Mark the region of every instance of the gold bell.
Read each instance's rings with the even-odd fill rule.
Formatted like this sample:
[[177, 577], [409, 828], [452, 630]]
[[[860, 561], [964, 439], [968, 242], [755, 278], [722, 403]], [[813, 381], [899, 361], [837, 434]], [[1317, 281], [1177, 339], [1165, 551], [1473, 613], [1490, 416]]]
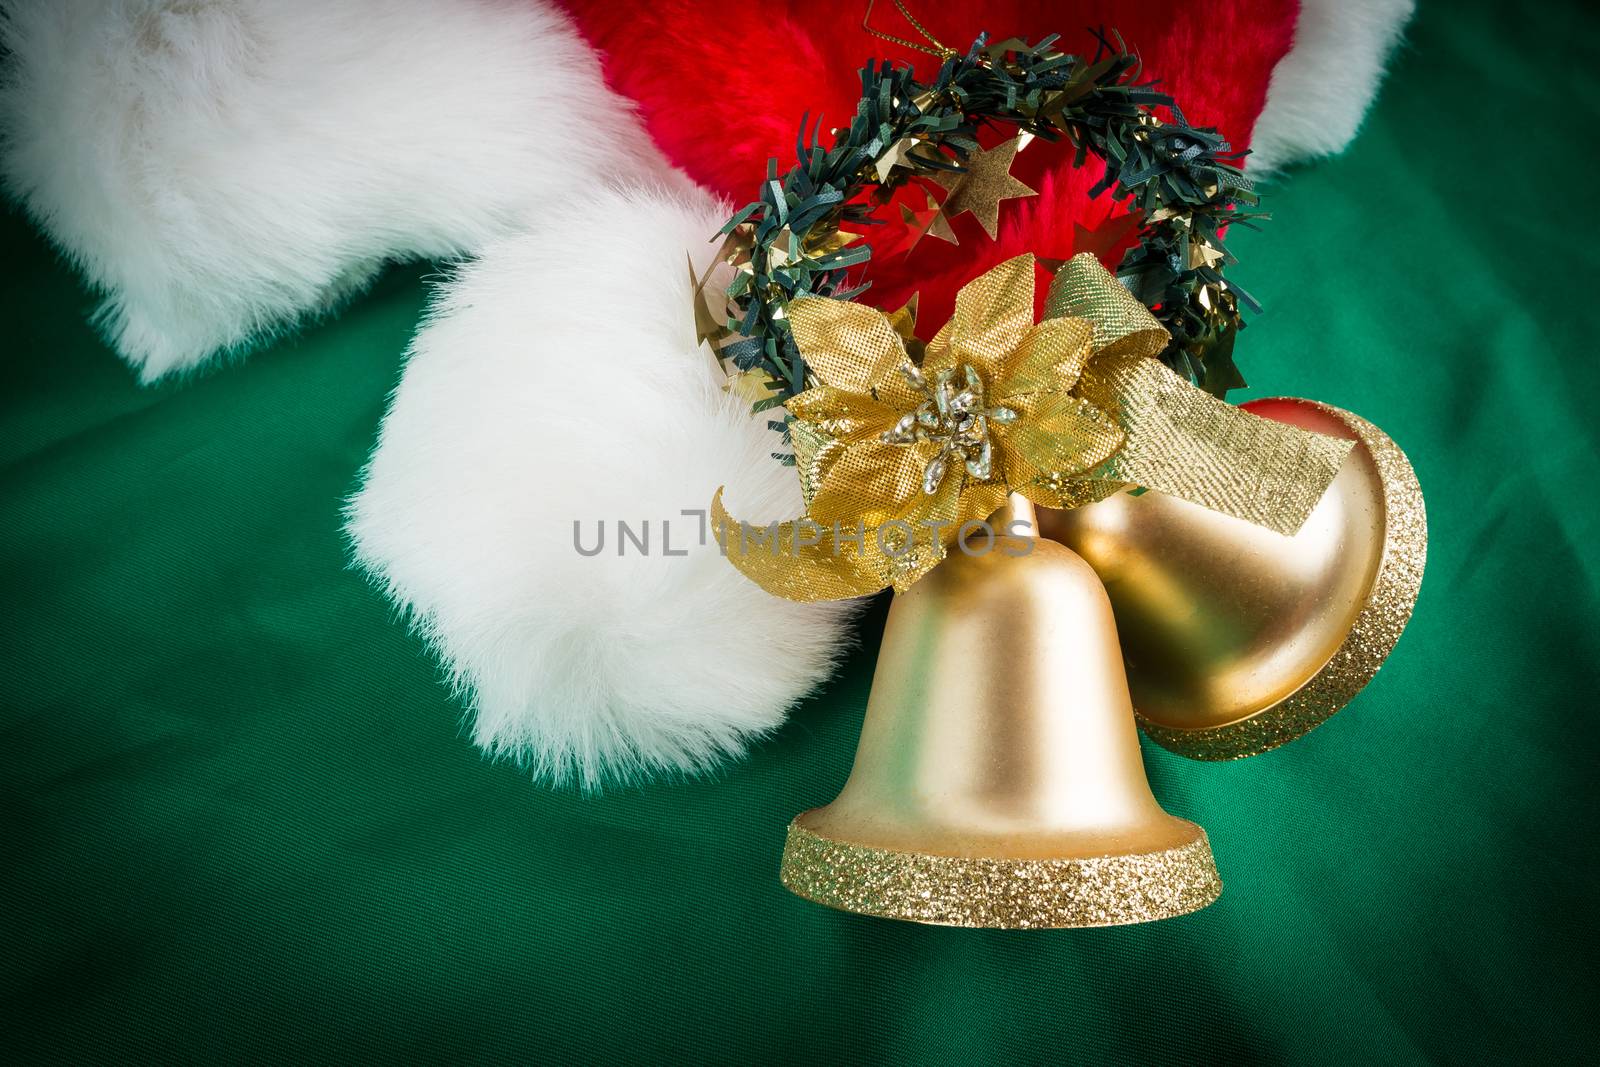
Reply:
[[1142, 922], [1185, 914], [1211, 904], [1222, 888], [1203, 829], [1166, 813], [1153, 796], [1146, 777], [1110, 604], [1094, 570], [1065, 546], [1035, 537], [1031, 506], [1017, 496], [990, 524], [999, 537], [972, 539], [892, 602], [852, 773], [832, 804], [796, 816], [789, 829], [781, 875], [786, 888], [812, 901], [857, 913], [944, 925], [1010, 928], [1096, 926]]
[[1279, 397], [1242, 405], [1257, 415], [1358, 442], [1302, 529], [1289, 537], [1160, 493], [1122, 494], [1072, 511], [1045, 511], [1039, 516], [1043, 532], [1079, 553], [1103, 579], [1114, 608], [1138, 719], [1149, 737], [1173, 751], [1197, 759], [1232, 759], [1261, 753], [1305, 734], [1344, 706], [1370, 681], [1400, 636], [1418, 595], [1426, 553], [1426, 519], [1418, 482], [1403, 453], [1380, 429], [1346, 411], [1310, 401]]

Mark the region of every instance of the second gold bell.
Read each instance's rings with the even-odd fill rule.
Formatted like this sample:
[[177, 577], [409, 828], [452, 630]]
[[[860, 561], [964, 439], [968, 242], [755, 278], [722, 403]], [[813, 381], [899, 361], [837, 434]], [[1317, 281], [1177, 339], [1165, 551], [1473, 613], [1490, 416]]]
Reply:
[[1185, 914], [1210, 904], [1222, 889], [1204, 830], [1161, 809], [1148, 786], [1111, 609], [1098, 577], [1074, 552], [1032, 535], [1032, 509], [1018, 496], [991, 524], [1023, 534], [1001, 536], [984, 552], [957, 551], [892, 603], [855, 761], [847, 783], [832, 804], [800, 814], [791, 825], [782, 868], [784, 885], [803, 897], [848, 911], [937, 924], [1002, 927], [1096, 926], [1141, 922]]
[[1339, 408], [1295, 398], [1274, 398], [1243, 405], [1251, 413], [1357, 443], [1301, 530], [1286, 536], [1154, 491], [1135, 496], [1125, 493], [1070, 511], [1041, 511], [1042, 532], [1079, 553], [1103, 580], [1114, 607], [1137, 716], [1151, 739], [1185, 756], [1213, 761], [1256, 755], [1300, 737], [1348, 704], [1374, 676], [1400, 637], [1419, 594], [1426, 554], [1427, 528], [1421, 489], [1403, 452], [1379, 428]]

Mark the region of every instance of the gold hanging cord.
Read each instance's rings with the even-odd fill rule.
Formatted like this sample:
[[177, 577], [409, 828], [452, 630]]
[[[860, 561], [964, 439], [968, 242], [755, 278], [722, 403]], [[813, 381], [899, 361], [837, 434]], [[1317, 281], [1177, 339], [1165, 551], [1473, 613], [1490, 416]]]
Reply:
[[896, 7], [913, 28], [925, 38], [929, 45], [921, 44], [871, 27], [868, 23], [876, 0], [868, 0], [867, 7], [862, 22], [862, 28], [871, 35], [909, 49], [919, 51], [945, 59], [957, 56], [958, 52], [937, 40], [909, 10], [903, 0], [891, 0]]

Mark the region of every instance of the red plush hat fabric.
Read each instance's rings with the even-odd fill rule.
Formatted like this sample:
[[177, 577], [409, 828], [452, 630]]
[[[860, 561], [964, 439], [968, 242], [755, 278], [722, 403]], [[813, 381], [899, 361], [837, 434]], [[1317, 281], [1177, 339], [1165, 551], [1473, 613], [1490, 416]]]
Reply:
[[[873, 57], [913, 63], [926, 81], [940, 60], [873, 36], [861, 27], [866, 0], [791, 0], [733, 3], [722, 0], [657, 0], [648, 5], [601, 0], [563, 0], [584, 33], [600, 51], [612, 88], [636, 102], [653, 139], [670, 160], [704, 186], [740, 205], [756, 197], [769, 158], [778, 158], [780, 172], [791, 165], [796, 134], [804, 114], [830, 128], [853, 117], [859, 94], [858, 69]], [[1062, 50], [1094, 52], [1093, 27], [1116, 31], [1144, 60], [1144, 77], [1158, 79], [1194, 125], [1217, 127], [1236, 149], [1245, 148], [1265, 101], [1271, 71], [1290, 48], [1299, 9], [1297, 0], [1158, 0], [1134, 4], [1112, 0], [994, 0], [980, 4], [909, 0], [910, 10], [939, 41], [963, 51], [982, 30], [996, 39], [1060, 34]], [[1087, 248], [1113, 264], [1132, 238], [1113, 227], [1092, 232], [1123, 211], [1106, 194], [1092, 202], [1087, 193], [1104, 171], [1093, 162], [1074, 170], [1070, 145], [1036, 142], [1018, 156], [1011, 172], [1040, 195], [1002, 203], [998, 239], [991, 241], [969, 214], [953, 220], [960, 246], [925, 237], [909, 255], [898, 224], [874, 230], [868, 301], [892, 309], [919, 292], [922, 321], [936, 327], [948, 317], [957, 288], [984, 270], [1023, 251], [1060, 259]], [[876, 4], [871, 25], [902, 38], [920, 39], [891, 2]]]

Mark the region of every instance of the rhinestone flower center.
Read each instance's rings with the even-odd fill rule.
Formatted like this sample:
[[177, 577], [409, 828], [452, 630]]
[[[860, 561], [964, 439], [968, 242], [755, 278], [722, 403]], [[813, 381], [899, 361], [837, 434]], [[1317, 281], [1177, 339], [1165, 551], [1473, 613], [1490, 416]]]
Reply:
[[881, 434], [883, 441], [893, 444], [932, 443], [939, 449], [923, 470], [922, 489], [925, 494], [934, 495], [953, 464], [963, 463], [968, 474], [976, 480], [987, 481], [993, 474], [992, 424], [1007, 425], [1019, 416], [1012, 408], [987, 405], [983, 380], [976, 368], [969, 364], [959, 364], [939, 370], [930, 380], [919, 368], [907, 361], [899, 371], [914, 390], [925, 398], [917, 408], [901, 417], [892, 429]]

